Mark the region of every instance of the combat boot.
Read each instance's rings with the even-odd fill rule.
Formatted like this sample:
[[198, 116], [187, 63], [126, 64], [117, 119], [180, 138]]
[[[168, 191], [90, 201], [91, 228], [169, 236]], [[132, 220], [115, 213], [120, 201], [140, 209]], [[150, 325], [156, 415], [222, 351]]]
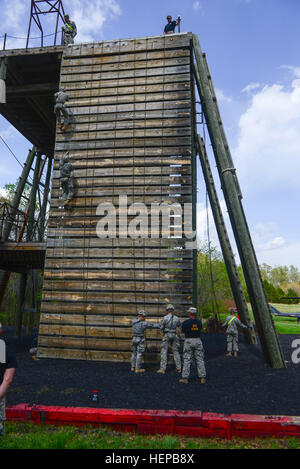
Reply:
[[233, 355], [235, 356], [233, 357], [237, 357], [237, 353], [238, 355], [237, 351], [234, 351]]
[[165, 370], [164, 369], [161, 369], [157, 370], [157, 373], [165, 374]]
[[229, 352], [225, 355], [228, 356], [232, 357], [230, 356], [232, 356], [231, 352]]
[[183, 378], [178, 381], [181, 383], [188, 384], [188, 379], [187, 378]]

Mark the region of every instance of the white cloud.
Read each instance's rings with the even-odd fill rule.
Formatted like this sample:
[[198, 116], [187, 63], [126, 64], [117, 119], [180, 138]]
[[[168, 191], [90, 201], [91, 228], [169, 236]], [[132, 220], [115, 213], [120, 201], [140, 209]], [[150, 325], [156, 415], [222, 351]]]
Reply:
[[[24, 38], [27, 37], [27, 32], [29, 20], [29, 16], [30, 10], [29, 3], [25, 2], [22, 0], [11, 0], [8, 2], [1, 2], [1, 29], [3, 33], [7, 33], [8, 37], [6, 43], [6, 48], [10, 49], [13, 48], [21, 48], [25, 47], [26, 41]], [[26, 22], [24, 22], [24, 18], [26, 18]], [[23, 39], [16, 39], [21, 38]]]
[[300, 77], [300, 67], [297, 67], [289, 65], [281, 65], [280, 68], [290, 70], [295, 77]]
[[121, 8], [116, 0], [95, 0], [92, 2], [85, 0], [86, 1], [78, 0], [65, 0], [65, 12], [69, 11], [70, 18], [74, 20], [77, 26], [78, 33], [75, 42], [87, 42], [97, 40], [101, 40], [101, 30], [105, 22], [112, 20], [121, 15]]
[[4, 188], [0, 188], [0, 196], [5, 197], [7, 197], [8, 193]]
[[260, 87], [260, 83], [258, 82], [254, 82], [249, 84], [240, 91], [243, 93], [249, 93], [254, 90]]
[[296, 243], [292, 243], [283, 245], [279, 245], [276, 249], [275, 245], [273, 249], [267, 249], [257, 250], [257, 258], [259, 264], [266, 263], [272, 266], [281, 265], [294, 265], [300, 269], [300, 242]]
[[[117, 0], [94, 0], [93, 2], [88, 0], [64, 0], [64, 11], [69, 14], [71, 19], [75, 20], [78, 30], [78, 34], [74, 42], [85, 42], [101, 40], [102, 28], [105, 23], [121, 15], [121, 9]], [[23, 0], [9, 0], [11, 1], [1, 2], [1, 30], [8, 34], [6, 49], [25, 48], [29, 22], [30, 8], [30, 3]], [[46, 36], [55, 32], [56, 15], [52, 14], [40, 16], [40, 19], [44, 34]], [[29, 47], [40, 46], [40, 31], [33, 20], [31, 26]], [[51, 45], [54, 41], [53, 37], [45, 37], [44, 41], [44, 45]], [[46, 5], [40, 5], [41, 11], [47, 11], [50, 7]], [[59, 27], [59, 32], [62, 21], [60, 20]], [[61, 41], [59, 37], [58, 43]]]
[[261, 251], [267, 251], [276, 249], [281, 248], [285, 245], [285, 241], [283, 237], [279, 236], [280, 237], [276, 237], [263, 244], [258, 244], [256, 247], [258, 252]]
[[200, 2], [201, 1], [194, 1], [193, 4], [193, 9], [197, 11], [202, 10], [202, 6]]
[[233, 97], [227, 96], [225, 95], [224, 91], [218, 88], [216, 88], [215, 91], [218, 101], [223, 102], [231, 103], [233, 101], [232, 98]]
[[[197, 235], [198, 239], [202, 242], [208, 242], [209, 239], [212, 246], [216, 246], [220, 250], [218, 237], [212, 212], [210, 206], [206, 207], [204, 203], [197, 202]], [[224, 200], [220, 200], [219, 202], [224, 220], [227, 226], [229, 218], [228, 214], [226, 204]]]
[[233, 153], [243, 190], [272, 189], [277, 192], [281, 186], [299, 188], [300, 160], [300, 105], [300, 80], [296, 79], [290, 82], [290, 86], [286, 87], [276, 84], [265, 86], [259, 91], [253, 95], [248, 108], [240, 117], [238, 143]]

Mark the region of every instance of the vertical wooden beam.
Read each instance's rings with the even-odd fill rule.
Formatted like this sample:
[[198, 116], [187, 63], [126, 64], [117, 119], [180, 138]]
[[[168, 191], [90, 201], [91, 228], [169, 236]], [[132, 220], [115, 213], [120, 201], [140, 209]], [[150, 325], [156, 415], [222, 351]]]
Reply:
[[[12, 227], [14, 218], [15, 218], [20, 202], [23, 191], [26, 184], [36, 151], [35, 145], [29, 152], [20, 177], [17, 186], [15, 194], [12, 202], [12, 206], [10, 214], [10, 220], [6, 221], [3, 231], [3, 237], [2, 239], [4, 242], [8, 240]], [[9, 280], [10, 276], [10, 272], [0, 271], [0, 306], [2, 302]]]
[[10, 214], [10, 220], [6, 222], [3, 232], [3, 241], [7, 241], [9, 237], [12, 227], [13, 221], [15, 217], [20, 203], [21, 197], [25, 187], [25, 185], [28, 179], [29, 174], [36, 152], [35, 145], [29, 151], [26, 162], [24, 164], [22, 172], [18, 182], [14, 197], [11, 205], [12, 207]]
[[15, 336], [19, 339], [20, 339], [22, 335], [23, 315], [23, 309], [25, 300], [26, 292], [27, 277], [27, 273], [23, 273], [25, 274], [20, 274], [19, 283], [19, 300], [17, 314], [15, 330]]
[[52, 168], [53, 159], [52, 157], [48, 157], [48, 163], [46, 176], [45, 183], [43, 199], [42, 206], [40, 211], [39, 232], [39, 241], [42, 242], [44, 238], [45, 228], [46, 214], [50, 189], [50, 183]]
[[32, 335], [33, 332], [34, 318], [37, 311], [37, 301], [36, 297], [37, 291], [38, 275], [38, 271], [34, 269], [33, 268], [30, 272], [31, 284], [31, 292], [32, 307], [28, 308], [22, 310], [27, 313], [26, 330], [27, 337], [28, 336]]
[[[239, 315], [243, 323], [249, 326], [251, 325], [251, 320], [246, 300], [244, 295], [231, 246], [225, 224], [218, 198], [212, 174], [203, 139], [198, 134], [198, 145], [199, 157], [204, 177], [216, 228], [222, 252], [232, 291]], [[253, 328], [245, 330], [245, 334], [248, 344], [257, 344], [256, 336]]]
[[198, 260], [197, 237], [197, 157], [197, 145], [196, 110], [195, 87], [194, 79], [192, 71], [193, 65], [193, 45], [191, 40], [191, 106], [192, 110], [191, 115], [191, 129], [193, 137], [192, 140], [192, 165], [191, 163], [192, 171], [192, 229], [195, 234], [193, 241], [194, 242], [193, 251], [193, 267], [192, 290], [192, 302], [194, 307], [197, 307], [198, 299]]
[[26, 241], [28, 242], [32, 240], [32, 238], [34, 231], [35, 216], [36, 202], [37, 191], [39, 182], [40, 165], [41, 159], [41, 154], [42, 153], [38, 152], [36, 158], [33, 180], [30, 196], [29, 208], [28, 213], [28, 220], [26, 234]]
[[265, 359], [265, 361], [274, 368], [284, 368], [285, 364], [275, 327], [269, 309], [256, 257], [243, 208], [241, 202], [241, 196], [232, 162], [228, 155], [228, 146], [223, 134], [222, 123], [218, 118], [216, 104], [216, 98], [212, 96], [210, 83], [211, 77], [207, 74], [207, 70], [197, 35], [193, 35], [194, 50], [199, 76], [199, 93], [217, 165], [227, 207], [231, 223], [242, 265], [252, 308]]

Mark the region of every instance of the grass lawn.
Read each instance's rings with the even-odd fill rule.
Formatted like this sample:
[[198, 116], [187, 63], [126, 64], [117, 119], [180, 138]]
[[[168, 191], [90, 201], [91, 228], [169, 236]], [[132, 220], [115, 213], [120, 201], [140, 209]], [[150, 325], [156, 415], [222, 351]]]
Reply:
[[272, 439], [270, 438], [250, 440], [238, 439], [227, 440], [218, 438], [206, 439], [181, 437], [169, 435], [164, 435], [146, 436], [133, 433], [122, 433], [113, 431], [105, 428], [75, 427], [36, 426], [32, 424], [18, 423], [10, 422], [6, 424], [6, 432], [4, 436], [0, 438], [0, 449], [104, 449], [143, 449], [160, 450], [164, 449], [173, 450], [179, 449], [183, 450], [198, 449], [300, 449], [300, 441], [295, 438], [288, 438]]
[[[5, 435], [0, 438], [0, 449], [90, 449], [115, 450], [122, 449], [129, 450], [133, 449], [170, 450], [201, 450], [206, 449], [210, 450], [219, 449], [300, 449], [300, 440], [293, 438], [260, 438], [251, 440], [243, 439], [233, 439], [229, 441], [219, 438], [203, 439], [169, 435], [156, 435], [152, 436], [118, 432], [102, 427], [95, 428], [89, 427], [77, 427], [36, 426], [32, 424], [7, 422]], [[300, 334], [300, 326], [296, 319], [272, 316], [278, 333], [283, 334]], [[295, 313], [300, 311], [300, 305], [271, 304], [281, 312]], [[224, 320], [228, 313], [220, 315], [220, 320]], [[248, 305], [251, 317], [253, 321], [251, 305]]]

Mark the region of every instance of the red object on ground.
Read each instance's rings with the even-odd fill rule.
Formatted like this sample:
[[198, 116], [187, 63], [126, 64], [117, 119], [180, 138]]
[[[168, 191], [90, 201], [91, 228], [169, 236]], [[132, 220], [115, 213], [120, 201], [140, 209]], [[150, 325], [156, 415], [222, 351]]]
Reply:
[[252, 438], [261, 436], [278, 437], [300, 437], [300, 416], [273, 416], [238, 414], [221, 414], [198, 411], [183, 411], [107, 409], [71, 407], [63, 407], [20, 404], [15, 406], [6, 408], [6, 416], [8, 421], [25, 421], [37, 424], [76, 425], [74, 426], [91, 425], [97, 426], [103, 425], [119, 431], [135, 431], [146, 434], [173, 434], [197, 437], [219, 437], [229, 439], [233, 437]]

